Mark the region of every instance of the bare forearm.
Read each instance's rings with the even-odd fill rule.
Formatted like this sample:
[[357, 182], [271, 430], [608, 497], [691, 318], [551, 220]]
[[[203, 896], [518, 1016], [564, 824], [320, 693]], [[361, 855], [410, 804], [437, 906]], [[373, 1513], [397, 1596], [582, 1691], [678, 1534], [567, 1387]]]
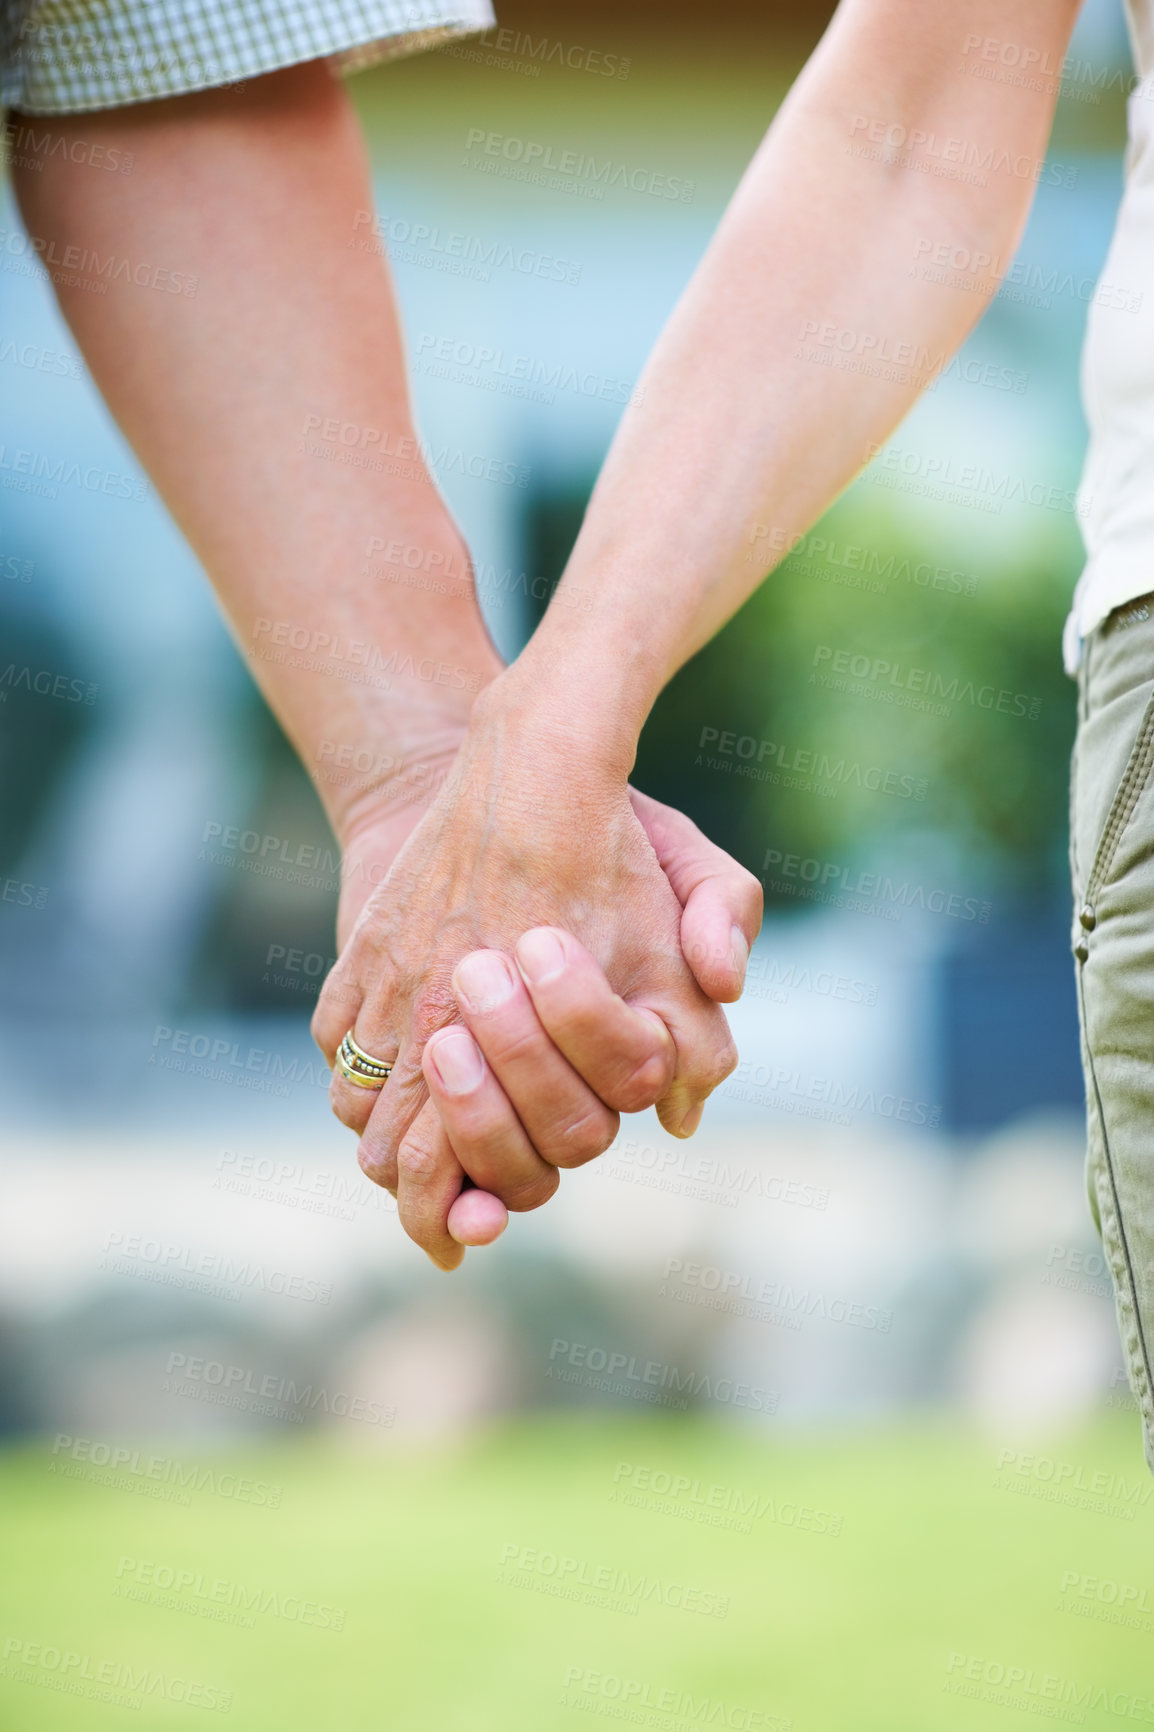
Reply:
[[[852, 479], [971, 329], [988, 296], [927, 282], [914, 265], [930, 242], [988, 258], [988, 292], [1017, 242], [1046, 146], [1054, 97], [967, 77], [961, 69], [966, 37], [1000, 30], [996, 5], [848, 0], [768, 135], [650, 360], [636, 401], [627, 411], [597, 486], [563, 584], [581, 593], [583, 611], [552, 609], [525, 656], [518, 676], [534, 701], [563, 711], [570, 690], [581, 693], [582, 726], [600, 750], [629, 758], [641, 723], [664, 682], [731, 615], [788, 547]], [[921, 172], [904, 154], [869, 146], [877, 122], [887, 138], [958, 140], [957, 154], [990, 156], [984, 173], [950, 179]], [[1016, 39], [1050, 46], [1060, 62], [1076, 8], [1069, 0], [1032, 0], [1015, 10]], [[875, 348], [891, 356], [889, 364], [870, 363]]]
[[[108, 258], [145, 261], [195, 278], [195, 294], [159, 293], [115, 272], [99, 297], [60, 277], [57, 292], [98, 385], [220, 594], [248, 662], [314, 776], [339, 831], [361, 793], [390, 765], [454, 748], [475, 694], [500, 669], [476, 607], [467, 553], [418, 451], [407, 394], [400, 335], [385, 261], [351, 244], [372, 197], [363, 146], [342, 90], [315, 64], [258, 80], [241, 92], [222, 91], [54, 122], [51, 127], [135, 152], [133, 178], [92, 175], [61, 150], [19, 176], [18, 193], [31, 235]], [[388, 567], [393, 545], [419, 552], [436, 573], [426, 589], [411, 587], [404, 564]]]

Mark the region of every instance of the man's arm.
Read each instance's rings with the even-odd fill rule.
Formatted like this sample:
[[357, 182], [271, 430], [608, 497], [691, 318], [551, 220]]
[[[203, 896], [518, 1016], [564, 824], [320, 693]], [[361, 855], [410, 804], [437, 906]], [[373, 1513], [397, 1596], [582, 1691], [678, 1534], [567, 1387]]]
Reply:
[[[136, 155], [132, 179], [90, 173], [57, 150], [15, 169], [21, 211], [34, 242], [53, 243], [52, 260], [80, 260], [77, 272], [49, 266], [61, 305], [101, 392], [218, 591], [243, 654], [314, 780], [341, 844], [395, 812], [405, 833], [422, 789], [452, 760], [477, 692], [502, 669], [477, 608], [467, 551], [418, 449], [389, 271], [381, 252], [355, 246], [357, 217], [372, 205], [364, 143], [343, 90], [322, 63], [311, 63], [227, 89], [46, 122], [49, 132], [99, 139]], [[393, 542], [418, 549], [444, 578], [443, 591], [389, 581], [384, 559], [368, 549]], [[113, 270], [97, 295], [84, 289], [84, 259], [147, 262], [172, 294]], [[373, 672], [376, 664], [427, 668], [432, 678]]]

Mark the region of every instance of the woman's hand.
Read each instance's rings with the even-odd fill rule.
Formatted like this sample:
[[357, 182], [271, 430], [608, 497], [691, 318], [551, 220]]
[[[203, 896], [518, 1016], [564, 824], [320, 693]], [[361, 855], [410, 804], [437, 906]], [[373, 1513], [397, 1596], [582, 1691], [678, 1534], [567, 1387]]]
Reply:
[[[609, 1146], [619, 1112], [656, 1104], [667, 1130], [689, 1135], [709, 1091], [731, 1071], [735, 1057], [724, 1015], [704, 994], [682, 952], [685, 942], [712, 993], [735, 998], [761, 909], [756, 881], [703, 839], [687, 819], [629, 792], [622, 774], [597, 768], [578, 740], [554, 726], [502, 676], [477, 703], [460, 755], [380, 887], [368, 896], [318, 1005], [313, 1030], [330, 1063], [346, 1030], [370, 1053], [396, 1062], [391, 1080], [375, 1097], [334, 1075], [333, 1110], [362, 1136], [361, 1164], [372, 1177], [395, 1191], [406, 1230], [444, 1267], [456, 1266], [463, 1252], [448, 1230], [448, 1215], [468, 1175], [515, 1208], [537, 1207], [556, 1187], [558, 1165], [576, 1165]], [[472, 1133], [463, 1124], [478, 1063], [466, 1032], [440, 1036], [431, 1053], [439, 1104], [453, 1121], [469, 1165], [459, 1162], [429, 1096], [422, 1060], [431, 1035], [459, 1019], [458, 990], [465, 1016], [485, 1051]], [[514, 952], [523, 934], [535, 927], [557, 928], [568, 957], [561, 978], [546, 966], [532, 984], [532, 944], [513, 970], [495, 954], [453, 975], [470, 951]], [[457, 1204], [456, 1222], [484, 1204], [467, 1197]], [[642, 811], [670, 872], [669, 877], [638, 812]], [[488, 960], [491, 979], [485, 984], [476, 965]]]

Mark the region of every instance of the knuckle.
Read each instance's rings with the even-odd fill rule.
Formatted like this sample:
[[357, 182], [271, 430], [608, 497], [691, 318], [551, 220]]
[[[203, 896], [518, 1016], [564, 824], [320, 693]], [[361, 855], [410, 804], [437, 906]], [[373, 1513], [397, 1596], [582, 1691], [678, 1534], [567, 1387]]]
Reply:
[[520, 1184], [502, 1187], [501, 1199], [511, 1212], [529, 1212], [543, 1206], [555, 1193], [561, 1180], [556, 1170], [550, 1170]]
[[711, 1092], [729, 1077], [737, 1066], [738, 1056], [736, 1045], [730, 1037], [715, 1050], [702, 1072], [701, 1081], [706, 1092]]
[[560, 1135], [550, 1140], [547, 1157], [554, 1166], [571, 1168], [580, 1166], [602, 1155], [613, 1142], [617, 1128], [616, 1117], [601, 1110], [593, 1109], [561, 1128]]
[[368, 1121], [369, 1111], [362, 1102], [350, 1098], [350, 1091], [339, 1081], [335, 1080], [330, 1086], [329, 1097], [331, 1110], [336, 1118], [349, 1129], [360, 1132]]
[[338, 963], [328, 975], [320, 994], [314, 1018], [325, 1017], [332, 1023], [339, 1021], [358, 1006], [362, 995], [361, 990], [349, 969]]
[[493, 1059], [499, 1065], [520, 1065], [539, 1063], [548, 1051], [549, 1043], [542, 1035], [540, 1029], [531, 1022], [525, 1021], [502, 1026], [499, 1021], [487, 1030], [485, 1036], [486, 1044], [492, 1049]]
[[405, 1139], [401, 1144], [397, 1153], [398, 1176], [413, 1186], [424, 1187], [431, 1183], [438, 1170], [439, 1164], [437, 1153], [431, 1146], [414, 1139]]
[[460, 1020], [456, 1005], [451, 996], [431, 991], [423, 993], [417, 1002], [413, 1004], [411, 1014], [411, 1029], [412, 1037], [418, 1046], [422, 1047], [432, 1035], [449, 1024]]
[[524, 1133], [505, 1119], [498, 1121], [490, 1120], [470, 1138], [462, 1137], [454, 1141], [454, 1151], [478, 1184], [496, 1193], [511, 1207], [506, 1191], [514, 1194], [520, 1185], [535, 1182], [531, 1179], [513, 1181], [505, 1176], [511, 1173], [524, 1170], [527, 1158], [531, 1159], [533, 1150], [527, 1148]]
[[339, 1014], [334, 1013], [333, 1003], [322, 994], [314, 1011], [310, 1023], [310, 1031], [313, 1039], [330, 1062], [342, 1037], [343, 1029], [338, 1030]]
[[464, 1099], [459, 1097], [451, 1103], [451, 1141], [481, 1159], [501, 1160], [511, 1148], [516, 1148], [521, 1140], [511, 1114], [498, 1111], [492, 1102], [482, 1098]]
[[589, 994], [583, 981], [567, 980], [565, 993], [556, 995], [536, 1010], [546, 1034], [555, 1041], [561, 1039], [584, 1046], [594, 1043], [602, 1033], [604, 1025], [604, 1008]]
[[609, 1084], [603, 1094], [606, 1103], [620, 1112], [633, 1113], [642, 1111], [654, 1105], [664, 1093], [669, 1081], [670, 1066], [668, 1056], [662, 1052], [649, 1055], [613, 1083]]
[[741, 887], [744, 902], [754, 928], [760, 930], [764, 909], [764, 890], [762, 884], [753, 874], [742, 868], [743, 880]]
[[395, 1196], [398, 1183], [398, 1173], [396, 1161], [387, 1150], [374, 1149], [363, 1140], [357, 1154], [358, 1164], [362, 1171], [372, 1182]]

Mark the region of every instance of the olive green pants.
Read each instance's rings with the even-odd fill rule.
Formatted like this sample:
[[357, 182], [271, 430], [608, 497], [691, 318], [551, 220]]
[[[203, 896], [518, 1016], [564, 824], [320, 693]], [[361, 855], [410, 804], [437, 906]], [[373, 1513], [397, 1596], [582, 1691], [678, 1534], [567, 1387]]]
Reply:
[[1154, 1471], [1154, 1396], [1150, 1358], [1154, 1343], [1154, 598], [1152, 594], [1118, 609], [1085, 642], [1079, 680], [1079, 723], [1071, 779], [1071, 867], [1074, 891], [1073, 938], [1087, 1095], [1088, 1135], [1087, 1178], [1090, 1200], [1113, 1277], [1120, 1332], [1132, 1388], [1141, 1413], [1147, 1461]]

